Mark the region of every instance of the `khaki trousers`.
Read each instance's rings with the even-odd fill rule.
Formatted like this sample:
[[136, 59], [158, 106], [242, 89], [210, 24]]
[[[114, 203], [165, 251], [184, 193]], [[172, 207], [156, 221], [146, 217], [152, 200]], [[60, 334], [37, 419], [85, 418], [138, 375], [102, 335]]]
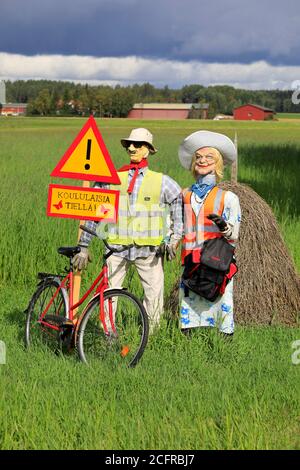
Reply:
[[150, 331], [153, 331], [154, 327], [159, 326], [161, 316], [163, 312], [164, 277], [163, 264], [163, 260], [161, 256], [158, 257], [154, 254], [146, 258], [138, 258], [134, 261], [130, 261], [116, 255], [111, 255], [107, 261], [108, 265], [109, 283], [110, 288], [122, 287], [124, 279], [130, 265], [132, 264], [136, 267], [144, 292], [144, 297], [143, 304], [149, 317]]

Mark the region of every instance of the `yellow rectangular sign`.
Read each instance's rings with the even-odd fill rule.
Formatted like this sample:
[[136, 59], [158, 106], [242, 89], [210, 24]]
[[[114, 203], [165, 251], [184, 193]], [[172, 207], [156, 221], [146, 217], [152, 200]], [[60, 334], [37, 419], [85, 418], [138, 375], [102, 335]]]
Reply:
[[76, 186], [70, 186], [51, 184], [49, 185], [47, 214], [48, 216], [86, 220], [103, 221], [113, 223], [117, 222], [119, 199], [119, 191], [103, 189], [89, 188], [84, 188]]

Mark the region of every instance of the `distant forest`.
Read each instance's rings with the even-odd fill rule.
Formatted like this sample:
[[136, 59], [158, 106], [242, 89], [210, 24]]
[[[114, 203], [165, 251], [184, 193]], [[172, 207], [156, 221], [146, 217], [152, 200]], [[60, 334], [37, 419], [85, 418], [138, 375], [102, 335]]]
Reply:
[[258, 104], [272, 109], [278, 112], [300, 112], [300, 105], [292, 104], [292, 90], [249, 90], [237, 89], [230, 86], [211, 86], [205, 87], [199, 84], [186, 85], [179, 89], [170, 89], [167, 85], [163, 88], [157, 88], [148, 83], [128, 86], [93, 86], [85, 84], [76, 84], [72, 82], [41, 80], [13, 81], [6, 81], [6, 101], [16, 103], [28, 103], [27, 114], [32, 115], [82, 116], [92, 114], [99, 117], [126, 117], [134, 103], [166, 102], [171, 103], [209, 103], [209, 117], [214, 117], [217, 113], [232, 114], [235, 107], [248, 103]]

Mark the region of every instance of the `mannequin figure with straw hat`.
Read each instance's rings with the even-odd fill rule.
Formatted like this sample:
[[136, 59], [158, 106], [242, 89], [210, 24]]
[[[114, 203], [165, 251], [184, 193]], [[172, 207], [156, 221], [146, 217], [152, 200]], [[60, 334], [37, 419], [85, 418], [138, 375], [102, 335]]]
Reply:
[[[114, 254], [108, 258], [109, 282], [111, 288], [122, 286], [126, 274], [130, 265], [134, 265], [137, 270], [144, 292], [144, 305], [148, 314], [151, 333], [159, 324], [163, 309], [164, 275], [163, 267], [164, 251], [168, 260], [174, 259], [179, 242], [182, 236], [183, 225], [182, 218], [182, 198], [180, 186], [168, 176], [148, 169], [148, 155], [154, 155], [157, 151], [153, 144], [153, 137], [149, 130], [142, 128], [132, 129], [128, 138], [121, 139], [121, 144], [126, 150], [130, 163], [120, 168], [118, 174], [121, 181], [118, 220], [117, 224], [108, 224], [108, 243], [115, 248], [125, 247], [124, 251]], [[88, 248], [92, 236], [83, 231], [79, 243], [82, 251], [74, 257], [73, 264], [79, 270], [85, 269], [90, 260]], [[92, 221], [87, 221], [85, 226], [95, 231], [97, 223]], [[95, 187], [104, 186], [96, 183]]]
[[[213, 132], [202, 130], [193, 133], [183, 140], [179, 148], [179, 158], [181, 165], [192, 173], [195, 183], [183, 191], [184, 217], [184, 236], [182, 246], [182, 264], [186, 266], [187, 260], [191, 260], [195, 265], [201, 261], [201, 251], [206, 240], [224, 237], [230, 244], [234, 245], [238, 238], [239, 229], [241, 218], [241, 211], [238, 197], [232, 191], [225, 191], [217, 187], [223, 176], [223, 169], [224, 165], [233, 163], [236, 159], [236, 148], [233, 142], [225, 135]], [[226, 286], [224, 293], [211, 301], [186, 288], [182, 279], [179, 291], [180, 301], [180, 325], [182, 330], [186, 332], [195, 327], [218, 327], [219, 331], [227, 335], [232, 335], [234, 331], [233, 302], [233, 280], [231, 279]]]

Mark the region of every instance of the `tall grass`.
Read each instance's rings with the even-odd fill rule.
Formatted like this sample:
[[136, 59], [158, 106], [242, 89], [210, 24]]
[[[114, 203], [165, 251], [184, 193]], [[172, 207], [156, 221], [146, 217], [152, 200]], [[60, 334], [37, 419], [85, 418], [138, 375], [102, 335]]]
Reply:
[[[23, 348], [24, 309], [34, 288], [38, 271], [60, 272], [67, 262], [56, 253], [57, 246], [76, 244], [78, 221], [46, 218], [47, 189], [51, 180], [50, 173], [79, 131], [85, 120], [69, 119], [9, 119], [0, 121], [0, 172], [1, 176], [0, 215], [1, 225], [0, 254], [0, 340], [5, 341], [7, 349], [7, 365], [0, 365], [0, 449], [250, 449], [299, 448], [299, 398], [300, 366], [291, 364], [292, 342], [300, 338], [300, 330], [275, 327], [256, 328], [238, 327], [233, 342], [225, 342], [216, 331], [197, 331], [190, 339], [180, 334], [176, 322], [164, 321], [159, 333], [151, 338], [141, 363], [133, 370], [110, 368], [108, 364], [99, 362], [97, 369], [90, 369], [79, 363], [75, 355], [58, 357], [46, 351], [25, 352]], [[132, 127], [145, 126], [153, 131], [159, 152], [149, 160], [152, 169], [170, 174], [183, 187], [190, 184], [192, 177], [179, 166], [177, 156], [178, 145], [185, 136], [199, 127], [224, 132], [233, 137], [236, 129], [239, 137], [239, 180], [251, 185], [272, 207], [279, 221], [283, 235], [300, 270], [299, 227], [299, 123], [229, 123], [194, 121], [160, 122], [154, 121], [100, 120], [99, 127], [117, 168], [127, 157], [118, 140], [127, 136]], [[99, 269], [102, 246], [94, 239], [91, 248], [93, 261], [83, 279], [83, 289]], [[165, 265], [165, 290], [167, 294], [180, 272], [179, 262]], [[127, 281], [128, 287], [141, 297], [142, 291], [135, 272], [131, 269]], [[69, 185], [69, 180], [54, 180]]]
[[[59, 219], [46, 217], [47, 192], [49, 183], [54, 181], [63, 184], [74, 184], [74, 180], [52, 179], [49, 175], [80, 129], [84, 121], [73, 119], [49, 119], [44, 120], [22, 119], [19, 124], [14, 120], [4, 121], [4, 127], [0, 128], [1, 150], [0, 168], [1, 176], [0, 215], [2, 222], [2, 235], [0, 241], [0, 283], [15, 282], [31, 286], [38, 270], [56, 271], [57, 265], [63, 267], [65, 261], [57, 259], [56, 248], [64, 244], [76, 244], [78, 221]], [[299, 147], [294, 143], [278, 145], [257, 144], [257, 123], [253, 123], [255, 127], [252, 133], [248, 130], [246, 141], [252, 136], [253, 144], [243, 144], [243, 138], [239, 137], [239, 181], [249, 184], [271, 205], [283, 229], [285, 237], [295, 261], [299, 263], [299, 247], [294, 242], [295, 230], [299, 225], [300, 198], [298, 188], [300, 157]], [[183, 187], [188, 186], [191, 182], [191, 175], [179, 166], [177, 155], [178, 146], [184, 136], [196, 128], [194, 121], [187, 121], [186, 130], [175, 121], [166, 129], [166, 122], [159, 123], [153, 120], [150, 129], [154, 129], [157, 145], [159, 152], [149, 160], [151, 168], [169, 174]], [[117, 168], [124, 163], [127, 157], [119, 142], [122, 137], [127, 136], [130, 126], [127, 120], [105, 121], [98, 124]], [[94, 258], [98, 259], [99, 243], [94, 242], [92, 249], [95, 253]], [[239, 135], [245, 128], [244, 123], [236, 123]], [[226, 132], [228, 124], [221, 129], [217, 126], [216, 130]], [[167, 269], [167, 276], [173, 278], [172, 271]], [[212, 127], [212, 121], [205, 123], [206, 127]], [[197, 121], [198, 127], [203, 125], [203, 121]], [[284, 136], [285, 126], [280, 131]], [[135, 122], [131, 125], [141, 125]], [[79, 186], [81, 181], [75, 181]], [[9, 124], [14, 127], [6, 128]]]

